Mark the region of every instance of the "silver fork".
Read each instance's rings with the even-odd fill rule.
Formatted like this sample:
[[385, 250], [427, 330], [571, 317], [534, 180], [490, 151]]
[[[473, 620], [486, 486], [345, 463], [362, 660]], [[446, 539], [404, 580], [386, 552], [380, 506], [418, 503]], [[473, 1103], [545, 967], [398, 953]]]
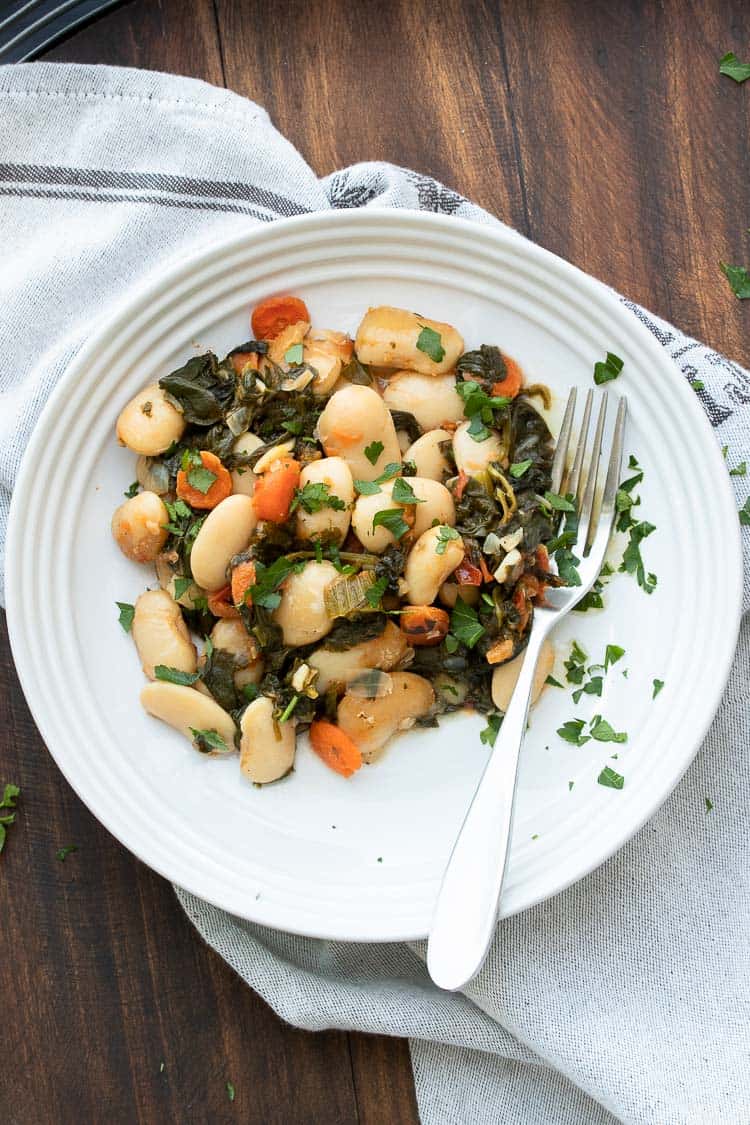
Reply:
[[568, 455], [576, 405], [576, 388], [572, 389], [567, 403], [552, 469], [551, 492], [574, 495], [578, 523], [576, 543], [571, 548], [578, 559], [581, 585], [547, 591], [548, 605], [536, 609], [520, 674], [494, 748], [462, 826], [445, 871], [432, 922], [426, 961], [431, 978], [443, 989], [454, 990], [463, 987], [481, 968], [493, 936], [505, 874], [513, 816], [518, 760], [525, 733], [534, 674], [542, 644], [552, 628], [590, 590], [601, 568], [614, 523], [616, 494], [620, 479], [627, 400], [620, 396], [610, 447], [604, 451], [607, 471], [600, 504], [595, 503], [602, 450], [608, 395], [603, 393], [591, 444], [588, 439], [594, 394], [588, 391], [579, 436], [572, 463], [568, 469]]

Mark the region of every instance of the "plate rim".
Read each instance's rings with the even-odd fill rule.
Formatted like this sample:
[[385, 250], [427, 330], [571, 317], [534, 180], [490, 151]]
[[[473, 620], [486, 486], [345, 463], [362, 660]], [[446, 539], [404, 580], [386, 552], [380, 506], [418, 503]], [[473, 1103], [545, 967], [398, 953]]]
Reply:
[[[602, 312], [620, 322], [662, 366], [669, 368], [684, 405], [701, 428], [713, 455], [712, 486], [719, 488], [734, 510], [734, 495], [708, 418], [671, 357], [629, 307], [613, 290], [566, 260], [533, 243], [509, 227], [481, 223], [460, 217], [409, 209], [377, 208], [312, 213], [253, 226], [212, 245], [203, 244], [167, 263], [130, 288], [109, 314], [101, 318], [59, 379], [41, 413], [30, 438], [17, 477], [9, 514], [6, 557], [7, 613], [11, 648], [22, 688], [34, 720], [56, 764], [88, 809], [118, 841], [149, 867], [172, 882], [173, 878], [154, 859], [111, 827], [107, 816], [89, 804], [66, 769], [60, 764], [47, 739], [47, 718], [38, 714], [31, 677], [33, 658], [25, 651], [19, 612], [23, 579], [20, 563], [21, 523], [18, 513], [31, 480], [36, 451], [50, 428], [58, 401], [82, 374], [103, 339], [115, 331], [135, 308], [143, 309], [149, 300], [199, 266], [204, 267], [252, 247], [268, 233], [294, 229], [333, 230], [334, 238], [338, 227], [378, 224], [461, 231], [473, 237], [485, 233], [500, 249], [517, 249], [537, 264], [554, 263], [573, 287], [590, 294]], [[740, 525], [735, 518], [729, 538], [736, 544], [733, 552], [726, 541], [724, 554], [732, 557], [733, 585], [727, 604], [736, 608], [735, 619], [728, 630], [721, 667], [711, 680], [715, 687], [700, 730], [693, 732], [691, 750], [685, 756], [669, 787], [659, 792], [655, 800], [644, 804], [643, 815], [602, 850], [597, 850], [591, 863], [558, 882], [555, 889], [500, 913], [503, 918], [547, 900], [595, 870], [632, 838], [666, 801], [694, 759], [717, 712], [732, 665], [741, 618], [743, 570]], [[378, 942], [420, 939], [425, 933], [341, 933], [341, 926], [311, 928], [276, 924], [249, 901], [240, 916], [254, 922], [301, 935], [338, 940]], [[204, 887], [197, 891], [184, 884], [183, 889], [225, 911], [228, 907], [207, 895]]]

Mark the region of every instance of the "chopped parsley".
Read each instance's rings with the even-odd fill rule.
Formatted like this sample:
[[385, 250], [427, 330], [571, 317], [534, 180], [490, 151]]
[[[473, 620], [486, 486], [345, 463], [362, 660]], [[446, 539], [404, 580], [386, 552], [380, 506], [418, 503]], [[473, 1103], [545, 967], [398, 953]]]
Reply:
[[750, 298], [750, 278], [745, 267], [731, 265], [727, 263], [721, 262], [719, 266], [726, 277], [733, 292], [737, 298], [742, 300]]
[[202, 730], [189, 727], [195, 747], [202, 753], [208, 753], [212, 750], [218, 750], [222, 752], [227, 752], [228, 748], [224, 739], [216, 730]]
[[479, 621], [477, 613], [473, 608], [465, 603], [459, 595], [451, 614], [451, 631], [456, 640], [469, 648], [473, 648], [486, 631]]
[[607, 765], [600, 773], [597, 779], [598, 783], [603, 786], [619, 790], [623, 789], [625, 780], [623, 776]]
[[365, 592], [365, 598], [368, 604], [373, 608], [378, 608], [388, 585], [388, 576], [383, 576], [375, 581]]
[[655, 526], [645, 521], [631, 525], [629, 532], [629, 542], [625, 549], [619, 570], [635, 575], [638, 585], [648, 594], [652, 594], [657, 584], [657, 578], [655, 574], [646, 572], [640, 549], [641, 542], [656, 530]]
[[581, 719], [574, 719], [566, 722], [555, 732], [565, 741], [577, 746], [582, 746], [590, 740], [589, 736], [583, 734], [585, 724], [585, 720]]
[[442, 345], [442, 340], [440, 334], [433, 329], [426, 326], [421, 326], [421, 331], [417, 339], [416, 345], [417, 349], [424, 353], [435, 363], [439, 363], [444, 359], [445, 351]]
[[57, 861], [64, 862], [68, 855], [78, 851], [78, 845], [72, 844], [71, 845], [67, 845], [57, 850], [56, 855]]
[[456, 383], [456, 390], [463, 402], [465, 417], [471, 420], [467, 431], [470, 437], [478, 443], [487, 440], [490, 436], [490, 426], [494, 425], [496, 421], [495, 414], [504, 411], [512, 400], [508, 397], [488, 395], [477, 382], [470, 380]]
[[750, 526], [750, 495], [744, 503], [743, 508], [739, 509], [739, 521], [742, 526]]
[[159, 664], [154, 667], [154, 673], [155, 679], [166, 682], [182, 686], [192, 686], [200, 677], [200, 673], [189, 673], [170, 666]]
[[316, 514], [326, 507], [336, 510], [346, 510], [346, 503], [336, 495], [330, 493], [330, 486], [324, 482], [308, 482], [301, 489], [297, 489], [290, 505], [290, 514], [300, 507], [309, 514]]
[[383, 443], [378, 441], [374, 441], [364, 449], [364, 453], [370, 463], [374, 466], [377, 462], [384, 449]]
[[136, 479], [123, 494], [127, 499], [135, 497], [138, 493], [140, 485]]
[[602, 385], [617, 378], [621, 372], [624, 365], [623, 360], [613, 353], [607, 352], [605, 361], [599, 361], [594, 366], [594, 381], [596, 385]]
[[562, 496], [547, 490], [544, 495], [544, 499], [548, 506], [555, 510], [565, 512], [575, 512], [575, 506], [572, 495]]
[[179, 601], [191, 586], [193, 579], [181, 576], [174, 579], [174, 597], [175, 601]]
[[605, 742], [626, 743], [628, 737], [625, 732], [616, 732], [608, 722], [597, 714], [590, 722], [590, 731], [591, 737], [600, 742]]
[[254, 702], [260, 694], [260, 690], [256, 684], [248, 683], [243, 685], [242, 692], [247, 702]]
[[303, 344], [300, 342], [289, 347], [284, 355], [284, 361], [290, 365], [300, 365], [303, 361]]
[[425, 501], [416, 497], [412, 487], [403, 477], [397, 477], [394, 481], [391, 495], [394, 502], [406, 505], [424, 503]]
[[131, 630], [135, 611], [134, 605], [127, 603], [116, 602], [119, 612], [119, 622], [124, 631], [128, 634]]
[[572, 643], [570, 654], [568, 658], [564, 663], [566, 671], [566, 678], [569, 683], [582, 684], [585, 671], [585, 667], [587, 659], [587, 654], [575, 640]]
[[664, 687], [664, 682], [658, 679], [654, 679], [652, 687], [652, 699], [655, 699]]
[[217, 479], [217, 475], [204, 467], [190, 469], [187, 473], [187, 481], [190, 486], [205, 496]]
[[372, 481], [355, 480], [354, 485], [357, 491], [362, 495], [371, 495], [379, 493], [381, 490], [380, 486], [398, 475], [401, 471], [401, 466], [396, 463], [388, 463], [382, 473]]
[[372, 527], [373, 532], [377, 526], [382, 526], [392, 534], [397, 540], [402, 538], [409, 530], [409, 526], [403, 518], [403, 509], [398, 508], [396, 509], [387, 509], [379, 511], [373, 517]]
[[742, 461], [740, 464], [729, 470], [729, 476], [745, 476], [747, 471], [746, 461]]
[[[20, 787], [12, 783], [7, 783], [4, 787], [2, 801], [0, 801], [0, 809], [15, 809], [17, 799], [21, 792]], [[0, 854], [5, 844], [7, 833], [7, 827], [15, 823], [16, 815], [14, 811], [0, 817]]]
[[719, 60], [719, 70], [720, 74], [729, 77], [739, 84], [745, 82], [750, 76], [750, 64], [740, 62], [734, 52], [728, 52]]
[[617, 645], [608, 644], [605, 651], [604, 668], [606, 670], [612, 665], [618, 662], [625, 655], [625, 649]]
[[575, 782], [574, 780], [569, 780], [568, 783], [568, 789], [569, 793], [573, 789]]
[[446, 650], [450, 655], [456, 652], [459, 646], [459, 641], [450, 633], [446, 635], [444, 643]]
[[503, 715], [498, 712], [492, 712], [487, 715], [487, 726], [483, 728], [480, 734], [480, 741], [492, 748], [493, 748], [497, 739], [503, 720]]
[[446, 551], [449, 542], [460, 538], [459, 533], [453, 528], [446, 525], [439, 525], [438, 535], [435, 550], [436, 554], [440, 555], [444, 555]]
[[693, 379], [695, 380], [690, 380], [690, 384], [693, 390], [697, 392], [702, 390], [706, 387], [703, 381]]
[[283, 556], [267, 566], [259, 562], [255, 562], [256, 572], [256, 581], [249, 589], [252, 604], [270, 610], [276, 609], [280, 603], [282, 597], [277, 591], [279, 586], [292, 574], [299, 573], [304, 567], [304, 561], [292, 562]]
[[[229, 1101], [232, 1102], [235, 1100], [235, 1087], [231, 1081], [227, 1081], [225, 1085], [226, 1090]], [[301, 348], [301, 345], [298, 346]]]
[[560, 683], [557, 679], [550, 674], [546, 677], [545, 682], [547, 685], [562, 689], [564, 690], [564, 685]]
[[603, 679], [601, 675], [597, 675], [592, 677], [581, 687], [572, 692], [573, 701], [577, 704], [583, 694], [593, 695], [599, 697], [602, 695], [603, 683]]
[[706, 815], [712, 811], [714, 807], [712, 800], [707, 796], [704, 798], [706, 811]]
[[520, 478], [526, 473], [533, 463], [533, 459], [528, 459], [523, 461], [511, 464], [509, 470], [511, 476], [516, 479]]

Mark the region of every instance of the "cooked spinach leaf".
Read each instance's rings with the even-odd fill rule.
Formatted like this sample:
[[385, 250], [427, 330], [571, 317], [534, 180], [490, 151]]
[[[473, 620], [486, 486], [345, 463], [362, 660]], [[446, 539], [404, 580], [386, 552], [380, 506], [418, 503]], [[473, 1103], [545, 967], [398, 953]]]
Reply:
[[223, 419], [225, 412], [235, 396], [235, 381], [232, 371], [220, 366], [215, 353], [209, 352], [203, 355], [192, 357], [186, 364], [159, 380], [159, 386], [175, 400], [182, 412], [186, 422], [200, 426], [208, 426]]

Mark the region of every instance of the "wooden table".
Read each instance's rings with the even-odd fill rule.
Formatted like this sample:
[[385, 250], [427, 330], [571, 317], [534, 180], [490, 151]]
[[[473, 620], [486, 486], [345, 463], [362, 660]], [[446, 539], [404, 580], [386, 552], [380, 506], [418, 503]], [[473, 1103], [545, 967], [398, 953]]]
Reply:
[[[126, 65], [186, 74], [231, 88], [264, 104], [275, 122], [321, 174], [358, 160], [383, 158], [434, 175], [502, 217], [532, 238], [746, 364], [750, 358], [746, 329], [750, 306], [735, 300], [718, 270], [719, 258], [748, 265], [749, 89], [719, 76], [717, 59], [728, 50], [748, 56], [750, 9], [740, 0], [641, 2], [622, 0], [484, 3], [455, 0], [294, 0], [134, 0], [79, 32], [47, 55], [53, 60]], [[18, 818], [0, 861], [0, 1074], [0, 1119], [22, 1125], [115, 1121], [413, 1124], [417, 1119], [407, 1044], [402, 1041], [335, 1032], [312, 1035], [287, 1027], [202, 943], [181, 913], [169, 885], [141, 865], [99, 826], [69, 788], [45, 750], [21, 695], [4, 630], [0, 635], [0, 780], [23, 786]], [[72, 842], [80, 849], [61, 864], [54, 852]], [[237, 1089], [234, 1103], [227, 1098], [226, 1081]]]

